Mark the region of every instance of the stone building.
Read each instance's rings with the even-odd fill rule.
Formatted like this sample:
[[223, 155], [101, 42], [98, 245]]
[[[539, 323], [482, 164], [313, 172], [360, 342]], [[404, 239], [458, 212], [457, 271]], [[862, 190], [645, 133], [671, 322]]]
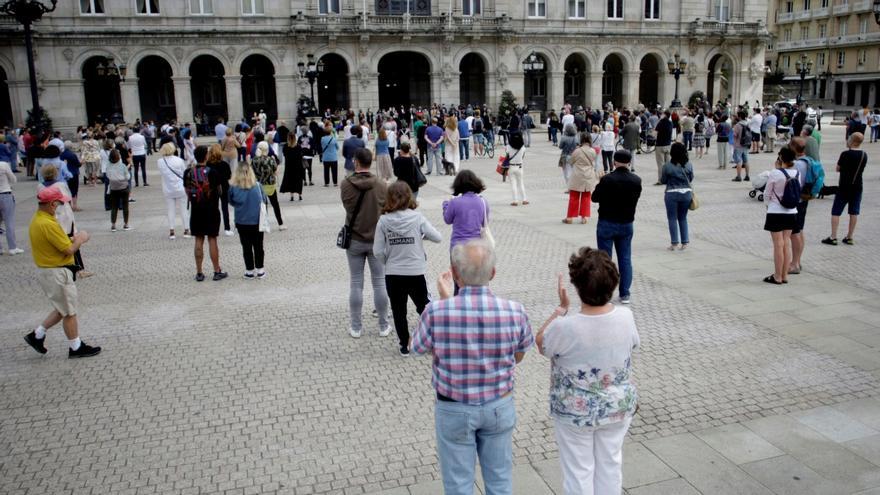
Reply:
[[849, 107], [880, 106], [880, 26], [876, 23], [872, 12], [873, 0], [772, 0], [770, 16], [776, 22], [770, 24], [774, 41], [767, 53], [767, 65], [773, 73], [781, 77], [782, 86], [793, 96], [799, 91], [800, 77], [797, 71], [797, 63], [803, 55], [812, 65], [812, 70], [804, 78], [804, 98], [811, 101]]
[[[595, 106], [610, 101], [618, 105], [671, 103], [675, 84], [665, 65], [677, 53], [689, 62], [678, 89], [683, 102], [698, 90], [714, 101], [729, 97], [735, 102], [761, 99], [764, 53], [769, 37], [766, 27], [766, 3], [755, 0], [136, 0], [68, 0], [36, 25], [35, 45], [41, 104], [47, 109], [57, 126], [65, 128], [120, 115], [128, 122], [136, 118], [192, 120], [197, 116], [235, 120], [262, 109], [287, 121], [296, 114], [296, 98], [311, 93], [308, 79], [301, 77], [297, 66], [312, 53], [324, 66], [314, 88], [320, 109], [346, 107], [363, 110], [412, 103], [485, 103], [496, 106], [505, 88], [534, 110], [560, 107], [564, 102]], [[2, 19], [0, 55], [1, 87], [0, 120], [19, 120], [30, 106], [26, 59], [20, 28], [12, 19]], [[522, 62], [532, 54], [544, 64], [540, 71], [524, 72]], [[125, 65], [124, 81], [105, 68]]]

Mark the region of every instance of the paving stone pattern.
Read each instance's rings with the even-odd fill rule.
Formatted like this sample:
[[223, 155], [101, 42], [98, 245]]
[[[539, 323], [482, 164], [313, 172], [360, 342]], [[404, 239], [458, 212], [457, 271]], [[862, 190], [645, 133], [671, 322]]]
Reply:
[[[290, 493], [294, 494], [441, 493], [434, 441], [430, 357], [398, 357], [393, 336], [378, 338], [370, 288], [365, 289], [365, 336], [357, 341], [347, 335], [348, 270], [344, 253], [333, 246], [343, 215], [336, 188], [306, 187], [304, 202], [281, 199], [288, 231], [274, 231], [266, 238], [268, 280], [245, 281], [238, 237], [220, 239], [222, 264], [232, 277], [222, 282], [193, 282], [192, 240], [168, 240], [155, 154], [149, 159], [151, 186], [135, 188], [131, 232], [110, 233], [99, 190], [82, 186], [77, 224], [94, 235], [83, 251], [87, 267], [98, 275], [79, 281], [81, 336], [106, 350], [93, 360], [68, 361], [60, 328], [49, 331], [47, 356], [36, 354], [20, 340], [49, 310], [35, 278], [25, 228], [35, 208], [33, 181], [16, 185], [19, 241], [27, 255], [0, 258], [0, 282], [7, 290], [0, 317], [0, 492], [14, 494], [61, 493]], [[778, 474], [801, 470], [816, 494], [836, 481], [803, 447], [828, 444], [858, 461], [858, 481], [846, 482], [847, 493], [880, 486], [880, 404], [872, 399], [880, 382], [878, 279], [873, 247], [880, 239], [876, 221], [878, 169], [868, 167], [864, 211], [854, 246], [826, 247], [817, 242], [828, 233], [830, 198], [810, 204], [804, 272], [785, 287], [763, 287], [759, 280], [772, 270], [769, 234], [762, 231], [764, 207], [747, 196], [748, 185], [730, 183], [731, 171], [718, 171], [713, 153], [695, 164], [702, 207], [690, 215], [692, 244], [688, 251], [669, 253], [662, 188], [653, 186], [656, 170], [652, 156], [636, 156], [644, 190], [636, 221], [634, 305], [643, 345], [634, 362], [642, 404], [627, 441], [625, 487], [631, 493], [801, 493]], [[525, 303], [536, 331], [555, 305], [555, 278], [578, 245], [595, 245], [595, 217], [588, 226], [560, 224], [566, 203], [555, 150], [536, 135], [525, 165], [531, 206], [510, 207], [510, 190], [494, 172], [494, 159], [464, 162], [485, 177], [500, 258], [494, 292]], [[561, 493], [557, 454], [547, 403], [549, 361], [531, 351], [517, 371], [516, 493]], [[430, 287], [448, 264], [449, 227], [443, 225], [440, 204], [447, 195], [450, 178], [433, 176], [420, 197], [422, 212], [444, 233], [444, 243], [428, 246]], [[826, 126], [823, 156], [831, 185], [843, 130]], [[805, 431], [802, 443], [772, 437], [773, 421]], [[758, 155], [753, 174], [770, 166], [771, 154]], [[715, 474], [706, 474], [707, 465], [717, 461]], [[880, 147], [869, 145], [868, 152], [880, 156]]]

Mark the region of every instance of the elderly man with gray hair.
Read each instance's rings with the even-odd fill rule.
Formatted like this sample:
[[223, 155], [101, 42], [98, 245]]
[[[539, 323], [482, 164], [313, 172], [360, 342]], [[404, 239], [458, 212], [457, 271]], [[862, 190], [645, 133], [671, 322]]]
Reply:
[[[512, 494], [512, 434], [516, 421], [513, 397], [514, 369], [535, 341], [526, 312], [521, 304], [495, 296], [486, 285], [495, 277], [496, 254], [490, 244], [482, 240], [473, 240], [453, 247], [451, 272], [444, 273], [437, 282], [440, 300], [430, 303], [422, 313], [419, 326], [411, 341], [411, 351], [420, 354], [433, 352], [433, 374], [432, 383], [436, 393], [435, 412], [435, 431], [445, 495], [472, 495], [477, 457], [480, 463], [487, 495]], [[452, 278], [462, 287], [457, 296], [452, 296]]]

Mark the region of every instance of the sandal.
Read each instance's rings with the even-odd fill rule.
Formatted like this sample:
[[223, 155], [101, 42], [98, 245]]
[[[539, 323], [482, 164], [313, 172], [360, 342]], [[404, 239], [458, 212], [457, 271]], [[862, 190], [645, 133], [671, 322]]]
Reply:
[[777, 281], [774, 276], [775, 275], [770, 275], [763, 279], [763, 283], [764, 282], [777, 285], [781, 285], [785, 282]]
[[510, 205], [513, 206], [518, 206], [518, 203], [516, 202], [511, 202]]
[[566, 219], [562, 219], [562, 223], [568, 224], [572, 224], [573, 222], [571, 218], [564, 218]]
[[847, 237], [843, 238], [842, 241], [840, 241], [847, 245], [851, 245], [850, 246], [854, 245], [854, 242], [852, 238], [848, 238]]
[[588, 222], [588, 217], [583, 217], [581, 220], [581, 224], [587, 224]]
[[827, 237], [820, 242], [823, 244], [830, 245], [834, 245], [834, 246], [838, 245], [838, 240], [835, 238]]

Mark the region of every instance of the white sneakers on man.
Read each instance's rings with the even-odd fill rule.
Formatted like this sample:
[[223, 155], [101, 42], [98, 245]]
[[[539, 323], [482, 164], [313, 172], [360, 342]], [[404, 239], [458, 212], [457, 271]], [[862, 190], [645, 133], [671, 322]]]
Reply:
[[8, 254], [11, 255], [15, 255], [24, 253], [24, 250], [20, 248], [16, 248], [8, 251]]

